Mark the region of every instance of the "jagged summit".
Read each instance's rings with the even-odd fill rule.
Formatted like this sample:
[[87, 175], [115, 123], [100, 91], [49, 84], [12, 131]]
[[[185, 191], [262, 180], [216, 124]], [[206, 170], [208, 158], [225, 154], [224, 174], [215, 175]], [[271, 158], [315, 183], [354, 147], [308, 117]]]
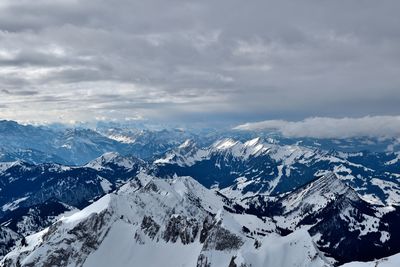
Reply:
[[[250, 135], [227, 138], [225, 134], [206, 138], [178, 133], [179, 139], [172, 138], [169, 132], [154, 133], [140, 137], [132, 132], [135, 142], [128, 145], [92, 132], [60, 131], [56, 139], [44, 138], [59, 153], [70, 159], [70, 155], [86, 155], [91, 161], [82, 166], [61, 165], [53, 162], [36, 164], [35, 158], [40, 156], [42, 162], [48, 162], [34, 149], [16, 150], [14, 155], [7, 152], [7, 144], [22, 144], [11, 135], [2, 140], [4, 144], [0, 150], [0, 156], [6, 163], [0, 163], [0, 211], [1, 219], [0, 253], [6, 253], [16, 243], [18, 258], [27, 264], [46, 259], [50, 265], [63, 265], [58, 256], [39, 256], [43, 253], [58, 254], [72, 260], [72, 265], [97, 266], [101, 264], [123, 266], [127, 263], [160, 266], [166, 260], [156, 261], [154, 255], [162, 259], [167, 255], [177, 259], [172, 266], [235, 266], [266, 266], [295, 266], [299, 262], [306, 266], [323, 266], [326, 262], [321, 253], [342, 263], [354, 260], [369, 260], [373, 257], [384, 257], [399, 252], [400, 236], [397, 229], [400, 224], [398, 172], [398, 154], [373, 154], [366, 152], [349, 153], [321, 150], [316, 146], [309, 146], [299, 142], [276, 141]], [[19, 238], [50, 226], [54, 220], [59, 220], [44, 232], [25, 238], [29, 246], [20, 246]], [[145, 161], [129, 156], [135, 148], [152, 156]], [[60, 220], [56, 219], [64, 212], [73, 212], [89, 205], [88, 209]], [[83, 250], [63, 251], [70, 242]], [[122, 259], [103, 257], [111, 252]], [[187, 262], [180, 261], [182, 253], [189, 255]], [[19, 158], [30, 159], [24, 162], [14, 160]], [[217, 242], [225, 236], [229, 238], [223, 242]], [[40, 136], [27, 132], [27, 136]], [[224, 244], [229, 244], [229, 249], [225, 250]]]
[[4, 171], [10, 168], [18, 166], [21, 166], [25, 164], [26, 163], [20, 160], [15, 160], [17, 161], [7, 162], [0, 162], [0, 171]]
[[180, 166], [191, 166], [200, 161], [207, 160], [217, 155], [228, 156], [232, 156], [236, 158], [244, 160], [249, 158], [251, 156], [256, 156], [266, 152], [270, 149], [271, 145], [265, 142], [260, 138], [256, 138], [243, 142], [229, 138], [225, 138], [215, 142], [208, 147], [201, 148], [196, 145], [193, 141], [187, 140], [176, 149], [169, 152], [162, 158], [155, 161], [154, 164], [177, 164]]
[[316, 209], [324, 207], [329, 203], [338, 199], [339, 197], [344, 196], [349, 199], [356, 201], [360, 199], [355, 191], [338, 178], [335, 174], [331, 172], [303, 186], [283, 197], [280, 201], [285, 207], [285, 213], [289, 213], [295, 209], [300, 209], [305, 206], [315, 206]]
[[181, 144], [178, 146], [178, 149], [187, 149], [194, 148], [196, 146], [196, 142], [195, 141], [191, 139], [188, 139], [186, 140]]
[[231, 138], [227, 138], [220, 140], [215, 142], [215, 143], [211, 146], [217, 150], [222, 150], [229, 149], [235, 146], [235, 145], [240, 144], [239, 141], [236, 141]]
[[[279, 227], [292, 231], [306, 224], [311, 224], [306, 219], [313, 215], [318, 214], [331, 205], [338, 204], [346, 200], [352, 203], [364, 203], [358, 195], [352, 188], [342, 181], [333, 173], [329, 173], [308, 183], [289, 193], [281, 195], [273, 196], [266, 194], [255, 195], [238, 199], [239, 203], [245, 207], [249, 213], [261, 216], [270, 216], [275, 219]], [[222, 190], [223, 194], [227, 190]]]
[[362, 202], [362, 201], [356, 192], [350, 187], [342, 181], [333, 173], [329, 173], [316, 179], [286, 195], [277, 200], [275, 206], [277, 211], [273, 212], [280, 214], [275, 217], [280, 227], [292, 230], [302, 224], [307, 223], [307, 218], [311, 217], [321, 212], [331, 205], [340, 205], [346, 201], [351, 203]]
[[[305, 176], [289, 180], [289, 176], [297, 170], [293, 167], [299, 160], [304, 164], [308, 164], [317, 161], [318, 154], [314, 150], [298, 146], [282, 146], [267, 141], [262, 138], [254, 138], [247, 141], [243, 142], [229, 138], [224, 138], [207, 147], [187, 146], [170, 151], [160, 158], [154, 161], [154, 168], [157, 176], [170, 177], [175, 173], [179, 175], [188, 175], [193, 177], [208, 187], [217, 187], [221, 189], [229, 187], [231, 192], [224, 192], [230, 196], [240, 196], [246, 194], [246, 192], [256, 193], [261, 192], [273, 192], [278, 193], [288, 191], [307, 182], [308, 180], [302, 181], [299, 179]], [[239, 184], [237, 181], [247, 181], [244, 185]]]
[[134, 168], [138, 166], [136, 165], [144, 165], [144, 161], [141, 160], [132, 156], [128, 157], [123, 156], [116, 152], [108, 152], [86, 164], [85, 167], [86, 167], [98, 170], [107, 169], [111, 169], [112, 166], [127, 169], [132, 169]]
[[165, 266], [169, 267], [182, 266], [214, 267], [230, 265], [260, 267], [267, 263], [277, 267], [298, 264], [319, 267], [326, 266], [326, 262], [313, 245], [310, 237], [305, 230], [281, 239], [276, 235], [271, 221], [259, 219], [250, 215], [229, 214], [223, 210], [223, 202], [214, 192], [205, 188], [190, 177], [178, 177], [168, 180], [158, 179], [141, 173], [135, 181], [131, 181], [114, 193], [108, 194], [83, 210], [61, 220], [43, 231], [26, 238], [26, 246], [20, 245], [6, 256], [0, 264], [2, 266], [78, 266], [91, 267], [114, 266], [119, 267], [132, 265], [137, 266]]

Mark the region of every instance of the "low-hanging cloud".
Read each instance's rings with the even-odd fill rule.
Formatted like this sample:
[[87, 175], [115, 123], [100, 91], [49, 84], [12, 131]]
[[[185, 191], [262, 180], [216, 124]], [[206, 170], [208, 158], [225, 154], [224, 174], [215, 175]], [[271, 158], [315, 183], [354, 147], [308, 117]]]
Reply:
[[260, 130], [275, 130], [287, 137], [301, 137], [324, 138], [336, 138], [341, 139], [355, 137], [370, 137], [383, 138], [400, 137], [400, 116], [365, 116], [367, 117], [355, 118], [348, 118], [350, 117], [340, 118], [318, 117], [308, 118], [301, 121], [269, 120], [259, 122], [242, 124], [233, 128], [237, 130], [255, 131]]

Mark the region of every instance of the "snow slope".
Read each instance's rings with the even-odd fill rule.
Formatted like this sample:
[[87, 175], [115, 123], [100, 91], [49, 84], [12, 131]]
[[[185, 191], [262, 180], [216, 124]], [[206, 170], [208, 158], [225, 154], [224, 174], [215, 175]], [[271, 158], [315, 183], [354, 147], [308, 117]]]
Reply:
[[292, 191], [316, 178], [333, 172], [341, 179], [357, 191], [363, 199], [372, 203], [386, 205], [398, 205], [400, 201], [400, 185], [398, 184], [400, 163], [396, 160], [399, 154], [391, 153], [372, 153], [368, 152], [350, 153], [322, 150], [312, 146], [303, 146], [299, 144], [286, 145], [277, 143], [267, 139], [256, 138], [243, 142], [229, 138], [225, 138], [217, 141], [206, 147], [202, 147], [191, 141], [187, 141], [153, 162], [153, 168], [156, 176], [165, 177], [170, 177], [175, 174], [182, 176], [191, 176], [207, 187], [221, 189], [225, 195], [233, 198], [248, 197], [255, 194], [270, 194], [274, 195]]
[[399, 267], [400, 265], [400, 254], [397, 254], [392, 256], [381, 259], [375, 261], [369, 262], [353, 262], [342, 265], [342, 267]]
[[315, 246], [309, 234], [305, 230], [299, 231], [285, 237], [280, 237], [275, 231], [275, 226], [271, 220], [261, 219], [251, 215], [231, 214], [223, 209], [224, 203], [214, 192], [205, 188], [190, 177], [179, 177], [169, 180], [162, 180], [141, 173], [135, 181], [130, 182], [122, 187], [115, 193], [108, 194], [83, 210], [64, 218], [40, 233], [27, 237], [27, 246], [18, 246], [1, 261], [0, 266], [67, 266], [101, 267], [106, 266], [164, 266], [168, 267], [187, 266], [199, 267], [216, 266], [260, 266], [288, 267], [293, 266], [313, 266], [318, 267], [330, 266]]

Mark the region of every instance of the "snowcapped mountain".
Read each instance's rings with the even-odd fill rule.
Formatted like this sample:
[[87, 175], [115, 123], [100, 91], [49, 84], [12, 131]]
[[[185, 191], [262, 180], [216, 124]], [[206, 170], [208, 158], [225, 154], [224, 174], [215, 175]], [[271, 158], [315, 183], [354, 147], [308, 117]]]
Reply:
[[[315, 216], [334, 202], [336, 206], [339, 202], [339, 201], [351, 203], [361, 203], [362, 201], [354, 190], [337, 178], [335, 174], [329, 172], [329, 174], [313, 181], [280, 198], [275, 202], [280, 206], [273, 209], [279, 209], [278, 214], [280, 215], [275, 217], [280, 227], [293, 231], [299, 224], [308, 223], [311, 217]], [[290, 222], [290, 224], [286, 224], [286, 222]]]
[[140, 169], [145, 167], [146, 165], [145, 161], [132, 156], [123, 156], [118, 153], [114, 152], [108, 152], [88, 163], [84, 167], [90, 168], [99, 171], [106, 172], [108, 177], [113, 176], [117, 173], [120, 177], [123, 176], [134, 176]]
[[[165, 157], [155, 161], [155, 174], [163, 176], [169, 176], [175, 173], [179, 175], [189, 175], [197, 179], [204, 185], [208, 187], [214, 187], [225, 188], [236, 184], [235, 180], [242, 182], [246, 182], [251, 179], [251, 183], [240, 186], [241, 191], [240, 195], [250, 192], [279, 192], [281, 187], [287, 191], [284, 184], [279, 185], [274, 183], [273, 179], [283, 180], [282, 176], [286, 175], [282, 171], [283, 166], [278, 165], [276, 161], [285, 161], [287, 166], [296, 159], [304, 155], [311, 157], [312, 150], [304, 149], [294, 151], [291, 147], [282, 147], [257, 138], [243, 143], [232, 139], [225, 139], [217, 141], [209, 147], [203, 148], [199, 148], [194, 144], [189, 142], [190, 145], [182, 145], [170, 152]], [[291, 186], [296, 188], [296, 181], [292, 178]]]
[[147, 130], [131, 130], [115, 128], [100, 128], [95, 130], [91, 129], [27, 125], [23, 125], [13, 121], [6, 121], [0, 121], [0, 162], [20, 160], [34, 164], [47, 163], [54, 163], [74, 165], [82, 165], [98, 157], [107, 152], [114, 151], [124, 155], [133, 155], [145, 159], [151, 158], [164, 153], [174, 147], [188, 138], [194, 138], [199, 139], [196, 134], [181, 129]]
[[90, 162], [86, 166], [78, 167], [74, 167], [55, 164], [44, 164], [34, 165], [20, 161], [7, 163], [0, 163], [0, 193], [0, 205], [2, 208], [0, 214], [18, 207], [25, 206], [25, 207], [42, 203], [48, 199], [55, 198], [66, 204], [77, 207], [84, 207], [92, 200], [110, 191], [136, 175], [145, 165], [144, 161], [131, 157], [123, 157], [115, 153], [108, 153]]
[[226, 196], [233, 197], [251, 196], [259, 193], [274, 195], [291, 191], [322, 175], [332, 172], [352, 186], [367, 200], [375, 203], [386, 204], [400, 204], [400, 189], [398, 182], [400, 164], [397, 153], [379, 153], [365, 152], [351, 153], [328, 151], [297, 145], [279, 145], [272, 139], [255, 138], [244, 142], [231, 139], [222, 139], [207, 147], [201, 148], [191, 141], [187, 141], [161, 158], [154, 161], [154, 167], [153, 172], [157, 175], [163, 177], [171, 177], [175, 174], [192, 176], [207, 187], [218, 187]]
[[12, 121], [0, 121], [0, 162], [4, 162], [20, 160], [33, 164], [48, 163], [55, 163], [71, 165], [82, 165], [108, 152], [117, 152], [123, 155], [132, 155], [144, 159], [152, 158], [156, 155], [161, 155], [167, 151], [178, 145], [188, 138], [194, 138], [199, 139], [196, 134], [179, 129], [149, 130], [131, 130], [115, 128], [102, 128], [96, 129], [34, 126], [32, 125], [22, 125]]
[[122, 152], [125, 154], [130, 154], [143, 159], [150, 159], [163, 154], [167, 151], [177, 146], [189, 138], [194, 138], [197, 140], [201, 139], [194, 133], [180, 129], [147, 130], [133, 131], [128, 131], [124, 129], [113, 128], [111, 129], [107, 128], [99, 131], [104, 135], [111, 139], [117, 140], [120, 142], [128, 144]]
[[81, 165], [110, 151], [120, 151], [125, 148], [124, 144], [108, 138], [93, 130], [89, 129], [67, 129], [64, 131], [58, 132], [54, 139], [53, 147], [50, 149], [54, 149], [56, 154], [74, 164]]
[[23, 237], [17, 233], [13, 231], [9, 228], [4, 226], [0, 226], [0, 255], [3, 256], [7, 254], [16, 244], [17, 240], [19, 240]]
[[76, 212], [77, 209], [62, 203], [56, 199], [50, 199], [42, 203], [28, 207], [15, 207], [10, 211], [5, 213], [5, 215], [0, 218], [0, 255], [1, 257], [8, 253], [18, 242], [22, 242], [23, 237], [41, 230], [47, 227], [59, 219], [59, 217], [66, 214]]
[[315, 180], [298, 189], [279, 198], [257, 196], [241, 200], [240, 205], [249, 213], [261, 216], [267, 216], [271, 217], [283, 234], [291, 233], [308, 226], [308, 231], [318, 248], [328, 256], [333, 258], [339, 263], [343, 263], [356, 260], [371, 260], [400, 252], [400, 243], [396, 228], [399, 222], [400, 209], [396, 207], [389, 207], [375, 206], [361, 199], [356, 192], [332, 173]]
[[200, 147], [205, 147], [222, 140], [231, 138], [244, 142], [252, 138], [260, 137], [264, 140], [272, 140], [281, 146], [301, 146], [326, 151], [335, 150], [349, 153], [363, 151], [371, 151], [383, 153], [385, 151], [399, 151], [399, 140], [385, 140], [355, 139], [344, 140], [290, 139], [271, 133], [257, 133], [206, 129], [208, 130], [187, 130], [171, 128], [167, 129], [156, 129], [126, 128], [115, 125], [103, 126], [96, 129], [59, 127], [46, 126], [22, 125], [12, 121], [0, 121], [0, 162], [22, 160], [33, 164], [46, 163], [54, 163], [74, 165], [82, 165], [108, 152], [114, 151], [124, 155], [132, 155], [146, 160], [153, 159], [178, 146], [187, 139], [195, 140]]
[[77, 211], [77, 209], [60, 202], [56, 199], [49, 199], [45, 201], [45, 202], [28, 207], [18, 207], [8, 212], [2, 217], [0, 219], [0, 224], [20, 234], [27, 235], [32, 234], [39, 231], [53, 223], [60, 215]]
[[[56, 164], [43, 164], [35, 165], [20, 161], [0, 163], [0, 223], [5, 232], [4, 237], [0, 242], [5, 242], [4, 249], [0, 250], [3, 254], [22, 236], [36, 232], [48, 226], [56, 220], [60, 214], [82, 208], [109, 192], [119, 187], [128, 180], [136, 176], [146, 165], [143, 161], [133, 157], [123, 157], [116, 153], [108, 153], [90, 162], [86, 166], [76, 167], [65, 166]], [[18, 234], [10, 235], [11, 231]], [[9, 241], [14, 238], [13, 242]]]
[[279, 236], [275, 231], [275, 227], [271, 220], [261, 219], [251, 215], [229, 213], [223, 210], [224, 204], [218, 196], [189, 177], [179, 177], [169, 180], [163, 180], [145, 175], [139, 175], [137, 180], [129, 183], [119, 189], [116, 193], [108, 194], [83, 210], [60, 220], [45, 230], [26, 238], [26, 245], [19, 245], [2, 260], [1, 266], [127, 266], [131, 265], [146, 266], [255, 266], [325, 266], [329, 266], [329, 262], [315, 247], [311, 238], [306, 231], [302, 230], [284, 237]]
[[[35, 264], [65, 266], [123, 266], [137, 264], [144, 266], [234, 266], [298, 266], [331, 266], [356, 260], [370, 260], [391, 255], [400, 251], [400, 232], [396, 230], [400, 220], [400, 208], [375, 206], [361, 199], [355, 191], [332, 173], [316, 179], [289, 193], [273, 197], [266, 195], [230, 199], [218, 191], [207, 189], [190, 177], [175, 177], [171, 179], [156, 178], [145, 173], [143, 169], [115, 192], [106, 195], [84, 209], [61, 219], [42, 231], [27, 237], [22, 242], [18, 233], [26, 222], [34, 222], [39, 209], [14, 209], [16, 214], [26, 211], [23, 216], [10, 215], [3, 218], [3, 226], [10, 237], [5, 236], [4, 243], [9, 239], [9, 248], [16, 243], [16, 248], [3, 259], [0, 266], [31, 266]], [[117, 168], [122, 166], [129, 171], [132, 167], [130, 161], [116, 154], [107, 154], [87, 165], [97, 170]], [[172, 258], [167, 265], [165, 257]]]
[[50, 163], [68, 164], [68, 161], [58, 156], [53, 154], [49, 154], [38, 150], [32, 149], [18, 149], [14, 150], [14, 149], [10, 150], [2, 148], [0, 148], [0, 162], [12, 162], [20, 160], [31, 163], [31, 164]]
[[95, 158], [108, 151], [120, 151], [123, 146], [118, 142], [110, 139], [92, 130], [86, 129], [59, 129], [55, 130], [49, 127], [26, 125], [22, 125], [12, 121], [0, 121], [0, 160], [7, 161], [22, 160], [33, 164], [42, 163], [79, 164], [85, 163]]
[[[0, 162], [0, 257], [14, 248], [2, 262], [0, 266], [33, 266], [37, 263], [44, 266], [124, 266], [128, 265], [155, 266], [299, 266], [334, 266], [354, 261], [368, 261], [400, 253], [400, 233], [397, 229], [400, 222], [400, 152], [342, 151], [326, 150], [300, 142], [292, 143], [267, 137], [246, 139], [242, 136], [219, 139], [219, 134], [214, 133], [202, 138], [183, 130], [141, 131], [126, 132], [117, 130], [103, 132], [84, 129], [66, 129], [56, 130], [43, 127], [24, 126], [10, 122], [0, 122], [0, 130], [7, 133], [1, 149], [0, 158], [13, 160], [9, 162]], [[51, 163], [38, 163], [37, 157], [51, 162], [66, 158], [84, 165], [72, 166]], [[145, 160], [134, 157], [129, 154], [144, 156]], [[110, 252], [118, 257], [103, 256]], [[37, 139], [43, 133], [47, 140]], [[13, 137], [6, 129], [16, 132]], [[27, 157], [28, 162], [19, 159]], [[171, 262], [166, 265], [166, 258]]]

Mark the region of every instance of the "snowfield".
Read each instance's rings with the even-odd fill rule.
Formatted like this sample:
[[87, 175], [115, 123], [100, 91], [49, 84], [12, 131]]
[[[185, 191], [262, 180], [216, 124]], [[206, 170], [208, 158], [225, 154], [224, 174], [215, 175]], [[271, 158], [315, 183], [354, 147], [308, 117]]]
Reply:
[[353, 262], [342, 265], [342, 267], [399, 267], [400, 265], [400, 254], [396, 254], [396, 255], [370, 262]]
[[233, 262], [239, 266], [274, 266], [278, 267], [297, 266], [313, 266], [318, 267], [329, 266], [329, 261], [319, 252], [307, 231], [303, 229], [284, 237], [277, 235], [275, 225], [271, 220], [264, 220], [248, 214], [231, 214], [223, 209], [224, 203], [214, 192], [205, 188], [190, 177], [179, 177], [169, 180], [162, 180], [142, 174], [133, 181], [123, 186], [115, 193], [108, 194], [84, 209], [60, 220], [42, 232], [26, 237], [27, 246], [19, 245], [1, 261], [1, 266], [48, 266], [46, 265], [97, 267], [114, 266], [118, 267], [131, 266], [163, 266], [167, 267], [188, 266], [227, 266]]

